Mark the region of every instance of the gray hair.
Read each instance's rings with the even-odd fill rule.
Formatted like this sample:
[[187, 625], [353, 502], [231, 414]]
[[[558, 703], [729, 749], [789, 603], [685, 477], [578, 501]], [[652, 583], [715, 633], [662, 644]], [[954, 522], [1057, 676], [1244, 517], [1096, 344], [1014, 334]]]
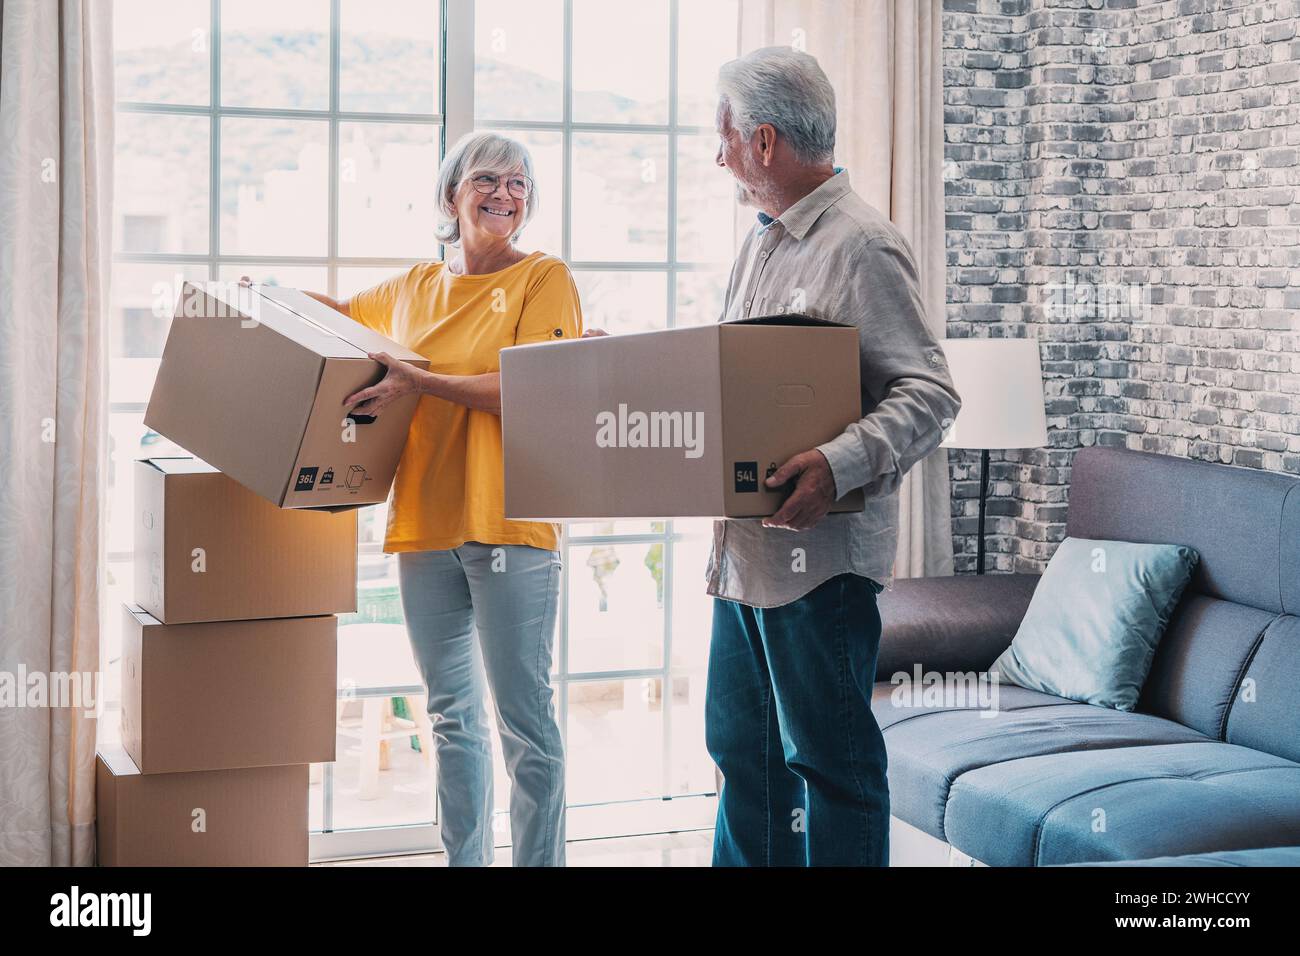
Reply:
[[732, 125], [746, 142], [760, 124], [770, 124], [788, 140], [796, 157], [803, 163], [830, 162], [833, 157], [836, 127], [835, 95], [830, 82], [814, 56], [787, 46], [775, 46], [758, 49], [724, 64], [719, 71], [718, 86], [719, 99], [729, 107]]
[[460, 240], [459, 222], [453, 205], [455, 190], [468, 175], [486, 172], [503, 175], [521, 168], [533, 183], [525, 208], [523, 219], [511, 240], [516, 239], [538, 209], [538, 192], [532, 159], [528, 150], [520, 141], [492, 132], [472, 132], [464, 135], [449, 149], [439, 169], [436, 185], [439, 215], [439, 222], [436, 233], [440, 241], [456, 246]]

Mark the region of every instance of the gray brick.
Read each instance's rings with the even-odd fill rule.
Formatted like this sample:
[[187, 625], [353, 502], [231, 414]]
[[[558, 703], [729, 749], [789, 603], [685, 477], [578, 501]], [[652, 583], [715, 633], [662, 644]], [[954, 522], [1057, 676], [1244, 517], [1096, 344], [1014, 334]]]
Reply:
[[[944, 0], [945, 159], [961, 163], [962, 179], [946, 183], [949, 335], [1033, 336], [1041, 343], [1049, 432], [1047, 448], [995, 452], [990, 564], [999, 571], [1041, 571], [1064, 534], [1070, 462], [1076, 449], [1093, 445], [1123, 447], [1300, 474], [1300, 90], [1300, 4], [1221, 4], [1216, 0], [1139, 4], [1132, 0]], [[949, 452], [953, 489], [955, 566], [963, 574], [973, 569], [977, 453]], [[1068, 275], [1094, 293], [1145, 288], [1145, 299], [1132, 311], [1111, 302], [1052, 310], [1045, 292]], [[1106, 29], [1105, 46], [1090, 45], [1093, 28]]]

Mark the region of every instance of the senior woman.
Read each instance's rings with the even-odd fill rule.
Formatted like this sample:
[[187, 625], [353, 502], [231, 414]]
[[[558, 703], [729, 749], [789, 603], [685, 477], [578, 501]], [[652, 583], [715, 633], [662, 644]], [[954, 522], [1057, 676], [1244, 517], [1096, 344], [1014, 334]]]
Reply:
[[556, 524], [507, 520], [504, 515], [499, 350], [517, 344], [570, 339], [582, 334], [579, 297], [567, 265], [554, 256], [517, 249], [517, 236], [538, 209], [531, 157], [523, 144], [492, 132], [467, 134], [450, 149], [438, 174], [439, 239], [458, 249], [446, 262], [423, 262], [341, 303], [312, 292], [313, 297], [429, 358], [427, 372], [377, 353], [388, 370], [382, 381], [349, 397], [344, 404], [358, 414], [377, 414], [398, 396], [414, 392], [422, 395], [396, 475], [384, 551], [398, 553], [401, 598], [414, 656], [426, 686], [437, 757], [441, 832], [450, 865], [488, 865], [493, 859], [493, 763], [485, 707], [486, 687], [490, 685], [511, 786], [510, 815], [514, 866], [564, 865], [564, 759], [550, 682], [560, 569]]

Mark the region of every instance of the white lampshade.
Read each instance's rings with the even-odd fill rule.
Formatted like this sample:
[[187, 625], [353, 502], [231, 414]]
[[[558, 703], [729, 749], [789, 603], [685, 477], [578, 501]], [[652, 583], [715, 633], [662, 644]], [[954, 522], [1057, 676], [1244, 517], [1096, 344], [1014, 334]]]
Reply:
[[956, 419], [941, 446], [950, 448], [999, 450], [1045, 446], [1047, 440], [1043, 388], [1038, 342], [1034, 339], [1006, 339], [967, 338], [944, 340], [942, 344], [954, 384], [962, 403]]

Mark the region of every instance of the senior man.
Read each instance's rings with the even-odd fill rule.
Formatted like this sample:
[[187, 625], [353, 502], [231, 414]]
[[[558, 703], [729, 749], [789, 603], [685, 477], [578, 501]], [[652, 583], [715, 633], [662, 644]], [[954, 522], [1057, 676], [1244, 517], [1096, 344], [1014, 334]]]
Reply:
[[[738, 202], [758, 209], [757, 223], [744, 241], [731, 272], [721, 322], [798, 311], [858, 327], [864, 417], [831, 441], [793, 456], [766, 481], [773, 488], [794, 481], [792, 494], [772, 518], [716, 521], [708, 570], [708, 592], [715, 596], [706, 703], [706, 743], [723, 776], [713, 850], [713, 865], [887, 865], [889, 805], [884, 738], [869, 706], [882, 627], [875, 597], [891, 581], [897, 541], [898, 487], [907, 470], [937, 447], [960, 405], [942, 349], [926, 326], [915, 264], [907, 242], [892, 224], [851, 190], [848, 173], [832, 165], [836, 125], [834, 91], [814, 57], [787, 47], [771, 47], [731, 61], [720, 70], [717, 127], [721, 141], [716, 161], [735, 177]], [[865, 490], [863, 512], [827, 514], [833, 502], [857, 487]]]

